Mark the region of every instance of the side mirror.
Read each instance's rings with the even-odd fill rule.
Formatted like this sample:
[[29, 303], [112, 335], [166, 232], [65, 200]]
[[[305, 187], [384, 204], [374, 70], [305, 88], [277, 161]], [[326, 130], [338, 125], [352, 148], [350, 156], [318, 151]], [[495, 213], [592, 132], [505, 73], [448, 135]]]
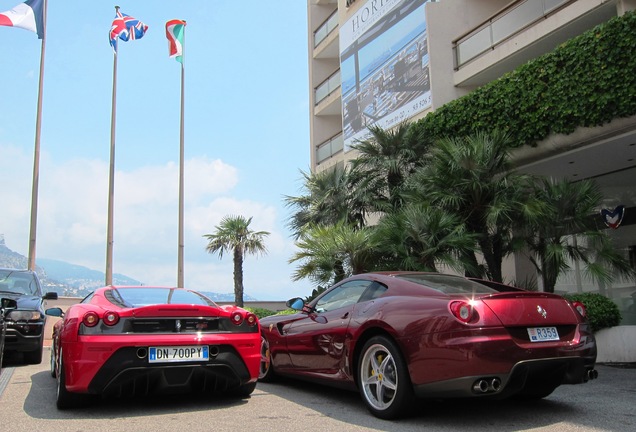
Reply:
[[304, 302], [302, 298], [298, 297], [290, 299], [286, 302], [286, 306], [292, 309], [297, 310], [302, 310], [304, 305]]
[[64, 315], [64, 313], [62, 309], [58, 307], [54, 307], [45, 310], [45, 314], [49, 316], [58, 317], [63, 317]]
[[44, 300], [57, 300], [58, 298], [58, 294], [55, 292], [47, 292], [43, 297]]

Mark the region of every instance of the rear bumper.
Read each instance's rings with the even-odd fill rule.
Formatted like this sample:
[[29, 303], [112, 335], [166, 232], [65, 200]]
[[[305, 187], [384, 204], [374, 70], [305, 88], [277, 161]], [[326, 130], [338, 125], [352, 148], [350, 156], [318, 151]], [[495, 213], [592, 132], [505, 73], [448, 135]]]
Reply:
[[[173, 335], [156, 335], [80, 336], [77, 342], [62, 342], [62, 348], [67, 390], [74, 393], [112, 394], [116, 395], [123, 392], [128, 395], [158, 393], [181, 393], [195, 391], [211, 391], [240, 386], [257, 380], [260, 363], [260, 333], [248, 333], [244, 334], [213, 334], [203, 339], [195, 334], [184, 334], [177, 337]], [[210, 359], [204, 362], [194, 361], [174, 363], [150, 363], [148, 359], [148, 346], [174, 346], [202, 345], [209, 345]]]
[[[423, 337], [419, 348], [412, 356], [416, 360], [409, 369], [416, 394], [426, 397], [459, 397], [508, 396], [519, 393], [547, 394], [559, 385], [584, 383], [592, 377], [597, 355], [596, 341], [587, 324], [581, 324], [573, 328], [570, 339], [536, 343], [513, 336], [507, 328], [468, 329], [461, 332], [438, 334], [436, 338]], [[496, 381], [497, 385], [484, 391], [482, 379], [487, 382]]]
[[244, 362], [236, 351], [230, 346], [218, 346], [219, 352], [207, 362], [191, 362], [175, 364], [148, 364], [147, 357], [139, 358], [138, 349], [133, 347], [123, 348], [114, 353], [100, 369], [91, 381], [88, 388], [88, 393], [95, 394], [111, 395], [115, 397], [126, 396], [144, 396], [152, 394], [166, 394], [199, 392], [206, 393], [223, 392], [248, 383], [252, 378]]
[[[539, 383], [542, 388], [555, 388], [563, 384], [580, 384], [588, 381], [595, 365], [595, 356], [593, 357], [563, 357], [522, 361], [514, 365], [509, 373], [487, 373], [414, 386], [415, 393], [418, 397], [427, 398], [459, 398], [492, 397], [503, 398], [512, 396], [533, 388]], [[483, 380], [488, 384], [488, 388], [480, 388], [479, 383]], [[495, 379], [498, 384], [495, 389], [491, 384]]]

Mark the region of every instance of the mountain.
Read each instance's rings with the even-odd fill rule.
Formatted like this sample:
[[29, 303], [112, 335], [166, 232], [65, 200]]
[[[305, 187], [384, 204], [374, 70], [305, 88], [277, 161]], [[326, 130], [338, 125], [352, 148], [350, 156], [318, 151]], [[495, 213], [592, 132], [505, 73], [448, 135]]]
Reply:
[[[75, 296], [82, 297], [99, 287], [103, 286], [105, 281], [105, 275], [103, 272], [91, 269], [86, 267], [52, 259], [38, 258], [36, 263], [45, 270], [46, 275], [46, 279], [58, 281], [62, 282], [70, 288], [65, 290], [65, 296]], [[113, 285], [142, 285], [142, 282], [121, 274], [113, 274]]]
[[[100, 271], [91, 269], [86, 267], [57, 260], [44, 258], [38, 258], [36, 264], [36, 271], [45, 292], [52, 291], [57, 292], [59, 296], [83, 298], [95, 289], [104, 285], [106, 275]], [[26, 269], [28, 265], [28, 260], [25, 256], [13, 251], [6, 246], [3, 234], [0, 234], [0, 267]], [[218, 293], [196, 289], [214, 301], [221, 302], [234, 302], [234, 293]], [[142, 282], [121, 274], [113, 274], [113, 285], [144, 285]], [[244, 294], [244, 301], [255, 301], [256, 299]]]
[[[39, 258], [36, 262], [46, 270], [47, 275], [51, 278], [59, 280], [63, 280], [74, 285], [79, 285], [84, 281], [93, 281], [98, 280], [105, 281], [105, 273], [95, 270], [86, 267], [52, 259]], [[113, 284], [118, 285], [141, 285], [142, 283], [125, 275], [117, 274], [113, 274]], [[78, 281], [73, 283], [74, 280]]]

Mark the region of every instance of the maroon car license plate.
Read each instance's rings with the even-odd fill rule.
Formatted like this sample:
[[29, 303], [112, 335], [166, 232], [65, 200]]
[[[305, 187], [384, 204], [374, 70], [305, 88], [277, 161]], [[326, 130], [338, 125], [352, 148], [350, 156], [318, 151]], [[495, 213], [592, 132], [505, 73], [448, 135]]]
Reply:
[[209, 347], [205, 345], [203, 346], [171, 346], [149, 347], [149, 352], [148, 359], [149, 363], [166, 363], [177, 362], [200, 361], [209, 361]]
[[529, 337], [531, 342], [556, 341], [560, 340], [556, 327], [537, 327], [533, 328], [529, 328], [527, 329]]

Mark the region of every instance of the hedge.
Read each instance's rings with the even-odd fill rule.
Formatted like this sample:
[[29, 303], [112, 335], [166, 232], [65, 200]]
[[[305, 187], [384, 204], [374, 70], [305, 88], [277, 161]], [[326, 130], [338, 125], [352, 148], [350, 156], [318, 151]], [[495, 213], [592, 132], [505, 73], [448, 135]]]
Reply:
[[532, 146], [552, 134], [570, 134], [578, 127], [591, 127], [603, 125], [617, 118], [636, 115], [636, 12], [628, 12], [620, 17], [616, 17], [560, 45], [553, 51], [531, 61], [462, 97], [446, 104], [412, 125], [413, 133], [434, 138], [471, 136], [478, 132], [504, 131], [510, 135], [512, 147]]
[[619, 325], [622, 318], [620, 311], [615, 303], [608, 298], [598, 293], [579, 293], [575, 294], [567, 294], [564, 297], [571, 301], [579, 301], [583, 303], [586, 308], [587, 312], [588, 321], [593, 332], [597, 332], [598, 330]]

